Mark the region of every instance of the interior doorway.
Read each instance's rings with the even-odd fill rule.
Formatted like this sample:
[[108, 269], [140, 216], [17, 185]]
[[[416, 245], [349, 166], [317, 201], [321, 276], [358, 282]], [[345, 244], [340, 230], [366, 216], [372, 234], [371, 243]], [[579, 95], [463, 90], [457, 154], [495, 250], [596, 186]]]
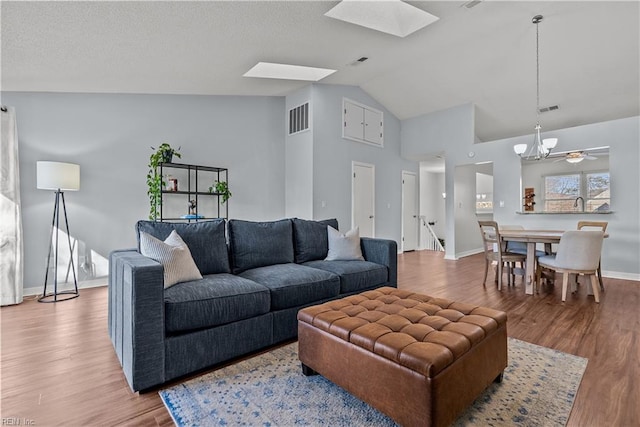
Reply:
[[419, 249], [439, 251], [444, 251], [446, 227], [446, 218], [445, 207], [446, 203], [445, 168], [445, 161], [444, 154], [437, 154], [426, 157], [420, 161], [419, 192]]
[[412, 251], [417, 249], [418, 245], [418, 214], [417, 191], [417, 178], [415, 173], [404, 171], [402, 173], [402, 237], [401, 248], [402, 252]]
[[375, 237], [375, 165], [357, 162], [352, 162], [353, 179], [352, 184], [352, 228], [359, 227], [359, 232], [361, 237]]

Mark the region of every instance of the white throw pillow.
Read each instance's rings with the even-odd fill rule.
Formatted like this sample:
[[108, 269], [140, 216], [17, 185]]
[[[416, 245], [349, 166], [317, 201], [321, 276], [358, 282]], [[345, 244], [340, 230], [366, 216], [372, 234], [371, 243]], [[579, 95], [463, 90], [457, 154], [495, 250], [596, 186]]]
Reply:
[[364, 260], [360, 245], [359, 228], [357, 227], [349, 231], [345, 234], [342, 234], [337, 230], [330, 226], [327, 226], [328, 234], [328, 253], [325, 260]]
[[159, 262], [164, 266], [164, 289], [178, 283], [193, 280], [202, 279], [202, 276], [192, 257], [189, 249], [185, 243], [174, 229], [164, 242], [144, 232], [140, 232], [140, 253]]

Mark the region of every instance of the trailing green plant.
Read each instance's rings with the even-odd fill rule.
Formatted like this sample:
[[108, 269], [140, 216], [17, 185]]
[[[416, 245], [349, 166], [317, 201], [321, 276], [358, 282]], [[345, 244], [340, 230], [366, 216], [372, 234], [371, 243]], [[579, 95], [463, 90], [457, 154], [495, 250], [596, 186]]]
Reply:
[[167, 143], [162, 143], [157, 149], [151, 147], [154, 151], [150, 156], [148, 165], [149, 169], [147, 175], [148, 195], [150, 204], [149, 219], [156, 220], [159, 215], [159, 209], [162, 202], [162, 189], [167, 185], [159, 171], [159, 165], [162, 163], [171, 163], [173, 156], [181, 158], [181, 154], [179, 152], [180, 148], [174, 149]]
[[213, 186], [209, 187], [209, 191], [210, 193], [214, 192], [219, 194], [222, 198], [222, 199], [221, 203], [224, 204], [232, 195], [232, 194], [229, 190], [228, 183], [225, 181], [215, 181]]

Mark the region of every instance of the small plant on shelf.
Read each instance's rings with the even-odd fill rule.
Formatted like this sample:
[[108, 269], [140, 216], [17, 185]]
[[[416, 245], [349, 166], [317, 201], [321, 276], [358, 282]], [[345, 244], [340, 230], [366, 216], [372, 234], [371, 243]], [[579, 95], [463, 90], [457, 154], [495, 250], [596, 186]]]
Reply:
[[154, 221], [159, 215], [159, 208], [162, 203], [162, 190], [166, 184], [159, 172], [158, 168], [161, 163], [170, 163], [174, 156], [181, 159], [181, 154], [179, 153], [180, 147], [178, 149], [174, 149], [167, 143], [162, 143], [157, 149], [151, 147], [154, 151], [150, 156], [148, 165], [149, 169], [147, 176], [147, 181], [148, 189], [147, 193], [149, 197], [150, 206], [149, 219]]
[[229, 191], [228, 183], [225, 181], [215, 181], [214, 185], [208, 188], [210, 193], [215, 193], [219, 194], [222, 198], [221, 203], [224, 204], [233, 194]]

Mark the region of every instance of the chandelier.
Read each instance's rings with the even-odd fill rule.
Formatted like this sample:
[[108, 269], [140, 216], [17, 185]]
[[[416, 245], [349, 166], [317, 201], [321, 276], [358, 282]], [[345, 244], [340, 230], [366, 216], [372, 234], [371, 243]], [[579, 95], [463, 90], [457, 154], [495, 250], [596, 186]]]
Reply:
[[535, 128], [534, 140], [532, 145], [527, 153], [528, 144], [518, 144], [514, 146], [514, 150], [517, 155], [524, 159], [531, 160], [539, 160], [548, 157], [552, 149], [557, 145], [557, 138], [547, 138], [543, 140], [541, 138], [541, 127], [539, 123], [540, 106], [539, 97], [540, 88], [539, 77], [539, 36], [538, 25], [543, 19], [543, 15], [537, 15], [532, 18], [532, 22], [536, 25], [536, 107], [536, 118], [537, 122]]

